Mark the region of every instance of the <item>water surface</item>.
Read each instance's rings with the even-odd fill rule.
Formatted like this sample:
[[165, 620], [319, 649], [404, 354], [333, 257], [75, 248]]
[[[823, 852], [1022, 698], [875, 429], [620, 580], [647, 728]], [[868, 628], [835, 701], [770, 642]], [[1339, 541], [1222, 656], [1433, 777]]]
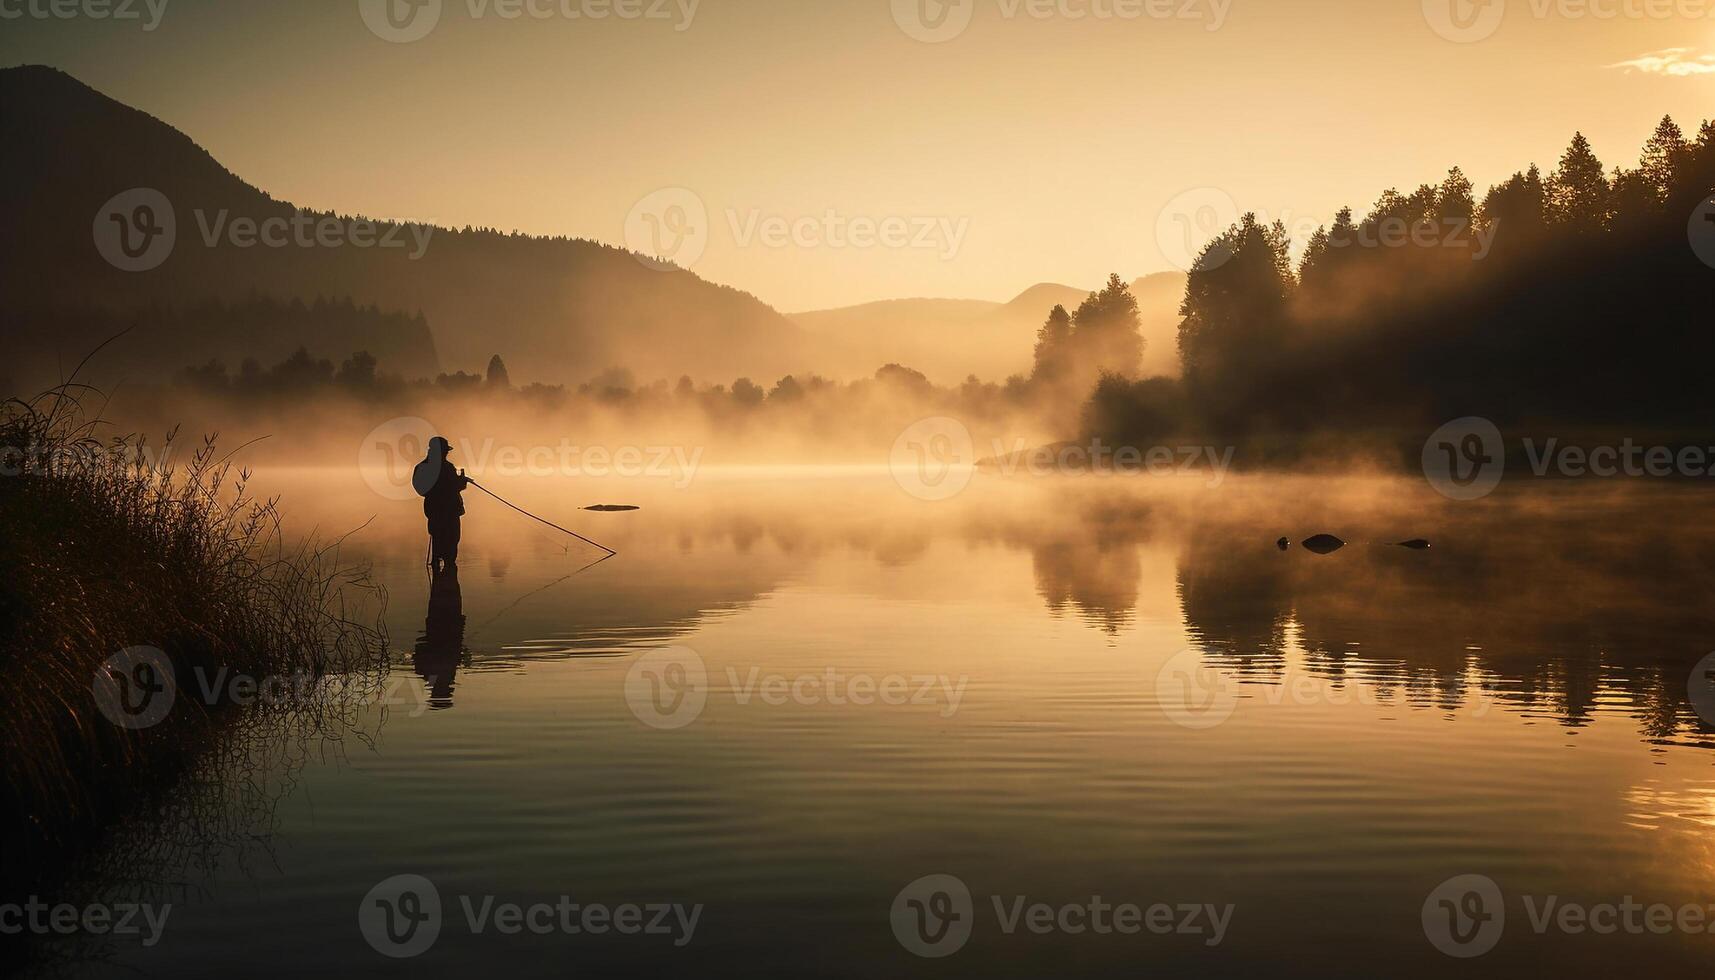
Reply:
[[[1692, 667], [1715, 647], [1715, 519], [1702, 488], [1590, 482], [1510, 486], [1480, 503], [1445, 502], [1417, 481], [1349, 479], [979, 479], [952, 501], [915, 501], [880, 474], [736, 471], [704, 473], [692, 486], [489, 481], [496, 490], [621, 552], [588, 568], [597, 553], [472, 493], [458, 580], [429, 581], [417, 506], [378, 498], [351, 474], [266, 473], [296, 523], [336, 534], [375, 518], [344, 547], [371, 562], [388, 590], [394, 703], [365, 712], [360, 738], [258, 778], [274, 786], [265, 831], [189, 871], [162, 942], [120, 947], [91, 974], [524, 975], [801, 972], [834, 975], [1381, 975], [1709, 967], [1715, 935], [1536, 935], [1523, 899], [1715, 906], [1715, 738], [1686, 695]], [[459, 901], [701, 904], [690, 943], [659, 936], [472, 934]], [[1005, 933], [994, 907], [1026, 902], [1231, 906], [1224, 934]], [[372, 886], [399, 873], [431, 879], [447, 908], [438, 940], [415, 959], [383, 958], [360, 933], [357, 910]], [[1490, 877], [1506, 894], [1506, 932], [1489, 954], [1450, 959], [1425, 936], [1424, 903], [1445, 880], [1468, 873]], [[970, 937], [946, 958], [919, 958], [896, 935], [890, 911], [906, 886], [930, 874], [954, 875], [972, 895]], [[1331, 531], [1352, 543], [1327, 557], [1274, 542]], [[590, 515], [575, 508], [592, 502], [640, 503], [635, 513]], [[1390, 546], [1416, 536], [1433, 541], [1427, 552]]]

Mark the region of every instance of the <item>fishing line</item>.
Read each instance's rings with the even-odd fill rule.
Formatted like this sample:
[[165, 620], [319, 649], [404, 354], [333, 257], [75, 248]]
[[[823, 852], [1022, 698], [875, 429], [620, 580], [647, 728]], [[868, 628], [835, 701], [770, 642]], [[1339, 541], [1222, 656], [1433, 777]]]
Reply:
[[479, 634], [500, 619], [527, 599], [566, 581], [613, 557], [613, 552], [601, 557], [558, 579], [520, 596], [507, 606], [478, 626], [465, 637], [467, 641]]
[[470, 485], [476, 487], [506, 506], [532, 519], [587, 543], [606, 552], [609, 557], [616, 556], [617, 552], [584, 536], [531, 513], [513, 504], [484, 487], [474, 480], [469, 480]]

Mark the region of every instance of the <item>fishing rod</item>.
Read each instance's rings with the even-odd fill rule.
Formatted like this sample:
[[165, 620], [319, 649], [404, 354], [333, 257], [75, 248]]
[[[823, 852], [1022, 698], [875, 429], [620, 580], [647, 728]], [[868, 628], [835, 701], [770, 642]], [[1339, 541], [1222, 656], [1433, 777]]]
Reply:
[[470, 485], [476, 487], [495, 499], [499, 502], [523, 515], [580, 540], [607, 553], [608, 557], [616, 556], [617, 552], [584, 536], [527, 511], [515, 505], [501, 497], [472, 479], [466, 478]]

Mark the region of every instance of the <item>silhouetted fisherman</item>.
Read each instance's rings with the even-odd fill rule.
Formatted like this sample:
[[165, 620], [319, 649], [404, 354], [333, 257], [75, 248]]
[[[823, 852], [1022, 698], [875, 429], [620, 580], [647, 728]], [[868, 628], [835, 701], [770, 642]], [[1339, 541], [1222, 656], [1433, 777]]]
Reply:
[[445, 438], [437, 436], [429, 440], [427, 455], [413, 472], [413, 486], [424, 499], [424, 510], [431, 539], [431, 568], [447, 568], [456, 564], [461, 533], [461, 518], [464, 512], [462, 493], [470, 482], [447, 458], [453, 449]]

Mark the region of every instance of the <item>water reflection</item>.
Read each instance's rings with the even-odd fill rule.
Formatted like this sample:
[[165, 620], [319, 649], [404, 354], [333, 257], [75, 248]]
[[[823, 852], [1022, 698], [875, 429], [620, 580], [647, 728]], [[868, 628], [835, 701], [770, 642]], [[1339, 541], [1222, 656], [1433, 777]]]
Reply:
[[412, 663], [414, 670], [427, 686], [429, 708], [438, 710], [452, 707], [454, 683], [459, 666], [468, 662], [469, 652], [465, 645], [465, 618], [457, 565], [450, 565], [443, 569], [432, 571], [427, 608], [423, 629], [415, 644]]
[[1325, 556], [1269, 547], [1272, 526], [1245, 520], [1211, 522], [1197, 527], [1179, 560], [1178, 581], [1187, 632], [1208, 663], [1244, 681], [1278, 682], [1295, 648], [1309, 672], [1404, 693], [1412, 704], [1453, 708], [1481, 695], [1526, 713], [1546, 713], [1568, 728], [1585, 727], [1597, 711], [1622, 711], [1634, 717], [1645, 740], [1700, 739], [1710, 732], [1687, 699], [1688, 672], [1715, 642], [1715, 610], [1707, 601], [1711, 536], [1706, 519], [1675, 506], [1689, 501], [1671, 494], [1639, 500], [1618, 499], [1599, 509], [1532, 499], [1442, 516], [1435, 546], [1423, 552], [1388, 546], [1384, 537]]
[[[1009, 552], [1025, 560], [1037, 599], [1052, 616], [1072, 615], [1123, 649], [1142, 629], [1175, 623], [1208, 664], [1245, 683], [1279, 684], [1291, 666], [1332, 683], [1361, 685], [1414, 706], [1453, 709], [1476, 698], [1577, 729], [1599, 711], [1628, 712], [1648, 741], [1707, 736], [1685, 695], [1687, 672], [1715, 643], [1715, 611], [1707, 602], [1715, 534], [1698, 495], [1674, 489], [1541, 488], [1462, 507], [1409, 484], [1261, 479], [1210, 493], [1165, 495], [1143, 485], [1103, 482], [979, 489], [942, 508], [849, 486], [827, 493], [747, 487], [740, 492], [708, 494], [695, 511], [661, 505], [601, 526], [624, 554], [593, 572], [563, 580], [587, 558], [530, 529], [489, 522], [473, 545], [511, 575], [491, 575], [479, 600], [476, 652], [465, 650], [456, 582], [437, 581], [413, 663], [440, 707], [449, 704], [455, 669], [511, 668], [531, 658], [623, 653], [673, 639], [805, 582], [884, 599], [957, 600], [1010, 574]], [[1297, 542], [1325, 530], [1350, 543], [1330, 555], [1276, 547], [1283, 535]], [[1392, 544], [1421, 536], [1433, 545], [1420, 551]]]
[[[1697, 495], [1532, 492], [1456, 508], [1394, 485], [1266, 480], [1180, 496], [1137, 484], [1094, 481], [978, 484], [945, 507], [902, 498], [895, 486], [713, 486], [648, 501], [639, 513], [570, 519], [621, 554], [602, 563], [505, 514], [472, 513], [465, 542], [467, 579], [444, 573], [423, 586], [420, 517], [381, 517], [364, 541], [393, 594], [388, 613], [437, 709], [462, 696], [459, 713], [396, 714], [379, 751], [311, 771], [284, 859], [302, 887], [267, 899], [286, 936], [343, 937], [288, 949], [309, 968], [368, 952], [353, 933], [348, 909], [373, 883], [408, 867], [479, 892], [587, 892], [706, 900], [736, 927], [711, 932], [701, 963], [814, 962], [837, 946], [859, 976], [897, 972], [902, 957], [878, 916], [905, 881], [946, 869], [991, 892], [1209, 898], [1240, 903], [1246, 925], [1219, 962], [1159, 944], [1146, 952], [1172, 974], [1277, 972], [1280, 949], [1347, 947], [1356, 959], [1399, 957], [1397, 975], [1436, 975], [1446, 965], [1421, 938], [1423, 894], [1450, 875], [1478, 870], [1543, 893], [1605, 895], [1610, 888], [1674, 900], [1707, 893], [1715, 786], [1707, 777], [1715, 733], [1687, 704], [1688, 675], [1715, 635], [1708, 599], [1715, 521]], [[970, 679], [960, 710], [738, 697], [748, 676], [818, 677], [831, 668], [853, 676], [932, 675]], [[647, 727], [628, 705], [626, 682], [638, 652], [676, 642], [706, 659], [711, 697], [694, 726], [675, 734]], [[1243, 689], [1228, 722], [1199, 730], [1176, 724], [1157, 705], [1162, 664], [1183, 655]], [[1136, 963], [1136, 949], [1027, 948], [997, 939], [959, 954], [966, 973]], [[564, 950], [446, 935], [431, 968], [533, 969], [565, 961]], [[227, 912], [207, 904], [201, 932], [162, 954], [202, 968], [203, 939], [235, 933]], [[614, 945], [582, 965], [665, 973], [667, 964]], [[496, 489], [539, 513], [564, 514], [566, 501], [526, 486]], [[1351, 543], [1328, 556], [1274, 544], [1327, 531]], [[1542, 966], [1588, 965], [1585, 950], [1561, 946]], [[367, 511], [305, 516], [330, 526], [360, 523]], [[1515, 951], [1509, 969], [1544, 952], [1521, 933]], [[1421, 552], [1391, 545], [1421, 535], [1434, 544]], [[578, 488], [579, 499], [638, 499]], [[1315, 698], [1280, 697], [1302, 683]]]

